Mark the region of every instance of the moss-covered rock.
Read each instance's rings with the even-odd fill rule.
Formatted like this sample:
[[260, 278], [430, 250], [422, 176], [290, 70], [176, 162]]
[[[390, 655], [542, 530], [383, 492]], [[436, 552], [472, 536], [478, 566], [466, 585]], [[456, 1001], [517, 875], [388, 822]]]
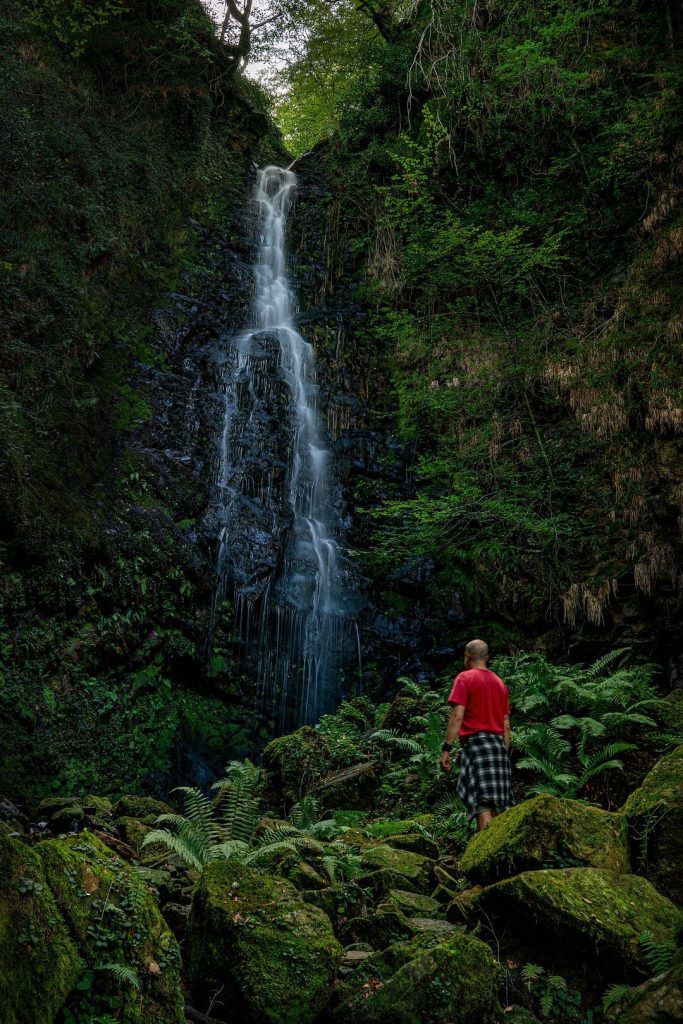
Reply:
[[81, 801], [81, 805], [88, 816], [104, 821], [111, 819], [113, 812], [113, 806], [111, 800], [107, 797], [103, 797], [91, 794], [89, 794]]
[[0, 1016], [4, 1024], [52, 1024], [67, 996], [81, 974], [82, 962], [46, 881], [41, 862], [37, 854], [23, 843], [0, 830]]
[[501, 972], [488, 947], [478, 939], [459, 933], [453, 933], [441, 941], [433, 936], [418, 936], [370, 958], [361, 964], [350, 979], [339, 987], [337, 994], [339, 1004], [333, 1015], [335, 1020], [347, 1024], [479, 1024], [495, 1019], [497, 1005], [497, 993]]
[[160, 815], [173, 812], [173, 808], [163, 802], [149, 797], [130, 795], [126, 795], [119, 799], [113, 808], [113, 817], [118, 818], [125, 817], [134, 818], [152, 824]]
[[385, 840], [389, 837], [395, 837], [410, 834], [414, 834], [421, 828], [430, 828], [434, 822], [434, 814], [423, 814], [411, 818], [392, 820], [384, 820], [371, 823], [366, 828], [367, 834], [378, 840]]
[[342, 924], [339, 929], [340, 938], [344, 946], [361, 943], [370, 945], [374, 950], [382, 950], [395, 943], [410, 938], [414, 931], [407, 917], [396, 909], [388, 910], [376, 910], [364, 916], [352, 918]]
[[677, 1024], [683, 1020], [683, 963], [678, 963], [667, 972], [632, 989], [607, 1017], [612, 1024]]
[[422, 855], [384, 845], [365, 849], [360, 865], [366, 870], [387, 870], [407, 878], [420, 891], [429, 892], [431, 888], [433, 861]]
[[321, 889], [303, 891], [302, 896], [305, 902], [313, 904], [323, 910], [330, 919], [336, 934], [338, 934], [340, 926], [344, 924], [347, 920], [364, 914], [367, 906], [366, 892], [355, 882], [339, 882]]
[[293, 733], [277, 738], [267, 745], [262, 753], [262, 765], [270, 775], [276, 793], [292, 804], [296, 802], [317, 783], [324, 771], [324, 767], [330, 756], [329, 745], [325, 737], [310, 726], [304, 726]]
[[398, 889], [388, 891], [382, 907], [397, 909], [408, 917], [424, 917], [433, 916], [439, 912], [441, 908], [437, 900], [425, 895]]
[[416, 727], [414, 719], [422, 714], [422, 710], [419, 698], [409, 690], [403, 689], [397, 695], [391, 703], [379, 726], [382, 729], [392, 730], [402, 734], [414, 732]]
[[640, 787], [629, 796], [622, 809], [628, 822], [631, 841], [631, 854], [634, 869], [644, 874], [659, 890], [679, 904], [683, 904], [683, 806], [683, 744], [659, 761], [646, 777]]
[[153, 861], [161, 857], [164, 853], [169, 854], [168, 848], [158, 842], [144, 847], [142, 845], [146, 836], [155, 829], [153, 825], [142, 822], [136, 818], [128, 817], [116, 818], [115, 824], [123, 841], [133, 850], [138, 860], [143, 861]]
[[342, 958], [342, 950], [333, 933], [329, 918], [317, 907], [303, 902], [295, 888], [288, 882], [233, 861], [211, 863], [204, 871], [195, 891], [187, 929], [188, 975], [196, 999], [205, 1003], [213, 992], [222, 989], [221, 999], [235, 1017], [246, 1024], [308, 1024], [321, 1012], [330, 997], [332, 981]]
[[529, 871], [497, 883], [483, 890], [474, 901], [474, 912], [484, 915], [496, 930], [507, 931], [518, 938], [522, 946], [532, 946], [544, 963], [558, 942], [581, 957], [593, 959], [606, 977], [643, 977], [648, 970], [638, 938], [646, 931], [651, 931], [658, 942], [673, 938], [681, 924], [681, 913], [672, 902], [657, 892], [645, 878], [592, 868]]
[[582, 865], [604, 868], [623, 873], [629, 871], [629, 865], [626, 823], [623, 816], [590, 807], [577, 801], [560, 799], [550, 795], [540, 795], [517, 805], [493, 820], [488, 828], [471, 839], [459, 862], [459, 871], [475, 883], [488, 884], [524, 871], [557, 866], [568, 859]]
[[406, 876], [394, 871], [386, 869], [374, 870], [355, 878], [356, 883], [376, 902], [384, 898], [392, 889], [399, 889], [417, 892], [417, 888]]
[[90, 968], [104, 962], [117, 963], [132, 969], [137, 977], [140, 989], [124, 984], [121, 988], [125, 1020], [131, 1024], [172, 1024], [184, 1021], [180, 981], [180, 957], [176, 940], [162, 917], [146, 883], [133, 869], [90, 833], [84, 832], [77, 836], [44, 841], [35, 847], [51, 890], [81, 954]]
[[398, 849], [419, 854], [433, 860], [437, 860], [440, 854], [440, 850], [438, 845], [434, 841], [423, 835], [418, 833], [407, 833], [388, 837], [384, 840], [384, 844]]
[[352, 810], [369, 810], [372, 806], [375, 793], [380, 783], [381, 777], [377, 763], [369, 761], [350, 766], [328, 774], [316, 784], [314, 791], [316, 796], [327, 809], [340, 806]]

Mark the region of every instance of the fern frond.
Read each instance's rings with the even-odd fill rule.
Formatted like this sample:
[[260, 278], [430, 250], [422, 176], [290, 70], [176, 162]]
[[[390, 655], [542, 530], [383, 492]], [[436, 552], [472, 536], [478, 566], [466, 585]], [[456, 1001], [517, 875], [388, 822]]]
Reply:
[[620, 1002], [630, 990], [630, 986], [626, 984], [612, 984], [605, 992], [602, 998], [601, 1003], [603, 1013], [606, 1014], [608, 1010]]
[[545, 969], [539, 965], [531, 963], [528, 963], [523, 966], [521, 973], [522, 979], [529, 990], [532, 987], [534, 982], [541, 978], [545, 973]]
[[407, 754], [418, 754], [422, 749], [419, 741], [413, 738], [397, 734], [395, 731], [387, 729], [380, 729], [371, 734], [370, 739], [372, 741], [378, 742]]
[[235, 857], [242, 861], [249, 850], [248, 843], [238, 840], [232, 840], [212, 846], [210, 860], [228, 859]]
[[607, 668], [624, 655], [629, 653], [629, 648], [617, 648], [609, 652], [600, 658], [588, 668], [587, 673], [589, 677], [594, 679], [600, 676], [604, 671]]
[[95, 969], [110, 972], [118, 981], [129, 985], [137, 991], [140, 987], [140, 982], [137, 974], [131, 967], [117, 963], [107, 963], [99, 965]]
[[314, 838], [321, 840], [332, 840], [347, 830], [346, 827], [342, 826], [334, 819], [325, 819], [315, 823], [308, 829], [308, 833]]
[[317, 821], [319, 812], [319, 801], [311, 794], [305, 796], [296, 804], [292, 808], [289, 815], [290, 820], [294, 826], [301, 830], [305, 830], [309, 828]]
[[663, 973], [670, 967], [677, 946], [675, 940], [670, 939], [659, 942], [655, 939], [652, 931], [647, 930], [639, 936], [639, 943], [643, 952], [644, 958], [654, 977]]
[[158, 843], [165, 846], [172, 853], [176, 854], [187, 867], [201, 871], [206, 861], [186, 839], [167, 830], [154, 830], [145, 836], [141, 845], [144, 847], [153, 843]]

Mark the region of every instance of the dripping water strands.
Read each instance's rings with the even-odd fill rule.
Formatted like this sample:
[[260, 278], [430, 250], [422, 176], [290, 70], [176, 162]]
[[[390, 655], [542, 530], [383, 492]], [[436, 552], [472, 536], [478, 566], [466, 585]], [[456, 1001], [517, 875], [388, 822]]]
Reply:
[[361, 602], [357, 579], [343, 550], [342, 497], [325, 432], [321, 425], [320, 398], [313, 347], [295, 328], [295, 297], [288, 278], [285, 236], [297, 182], [294, 170], [269, 166], [258, 172], [255, 190], [258, 242], [251, 327], [230, 339], [225, 351], [222, 380], [224, 409], [217, 454], [214, 500], [218, 525], [217, 584], [213, 599], [209, 648], [226, 598], [233, 597], [233, 636], [246, 665], [255, 674], [264, 713], [275, 717], [279, 730], [314, 721], [337, 705], [349, 680], [358, 672], [359, 642], [355, 616]]

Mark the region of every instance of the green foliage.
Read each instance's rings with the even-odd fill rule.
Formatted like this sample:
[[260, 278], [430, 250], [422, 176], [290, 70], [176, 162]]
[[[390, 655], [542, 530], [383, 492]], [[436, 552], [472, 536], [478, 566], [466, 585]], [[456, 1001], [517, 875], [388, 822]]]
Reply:
[[672, 939], [657, 942], [652, 932], [648, 930], [642, 933], [638, 939], [646, 962], [653, 976], [657, 976], [665, 972], [670, 966], [674, 955], [678, 947], [676, 941]]
[[554, 1022], [558, 1024], [591, 1024], [593, 1017], [590, 1011], [586, 1014], [581, 1007], [581, 996], [579, 992], [572, 992], [563, 976], [548, 974], [544, 967], [528, 962], [521, 970], [522, 979], [532, 996], [541, 1020], [547, 1024]]
[[80, 56], [93, 30], [102, 26], [113, 18], [126, 13], [129, 9], [124, 0], [65, 0], [40, 0], [28, 3], [22, 0], [28, 23], [40, 31], [48, 31], [67, 47], [74, 56]]
[[615, 662], [623, 659], [626, 652], [617, 649], [591, 666], [554, 666], [540, 656], [521, 655], [515, 658], [498, 658], [495, 667], [509, 686], [512, 706], [515, 710], [514, 749], [525, 755], [516, 761], [516, 767], [533, 778], [526, 788], [529, 793], [547, 793], [575, 798], [597, 790], [605, 773], [624, 768], [621, 756], [639, 746], [654, 748], [661, 742], [660, 730], [665, 704], [658, 696], [653, 681], [654, 667], [646, 665], [613, 667]]
[[[513, 620], [536, 634], [548, 624], [602, 627], [617, 591], [652, 594], [658, 609], [675, 607], [676, 487], [683, 387], [671, 320], [680, 320], [681, 292], [674, 265], [681, 210], [675, 195], [680, 114], [680, 21], [630, 0], [499, 3], [483, 7], [474, 0], [435, 1], [403, 8], [400, 26], [386, 42], [376, 39], [360, 75], [347, 53], [350, 5], [342, 5], [336, 28], [345, 41], [339, 61], [327, 27], [287, 74], [294, 88], [281, 107], [285, 119], [320, 102], [314, 82], [332, 79], [343, 102], [321, 120], [317, 138], [330, 138], [317, 155], [331, 193], [328, 278], [346, 272], [369, 316], [353, 328], [344, 350], [361, 390], [373, 395], [371, 412], [385, 416], [411, 455], [408, 486], [399, 490], [360, 482], [356, 503], [370, 515], [359, 552], [380, 587], [388, 572], [418, 553], [433, 558], [437, 569], [429, 593], [432, 616], [444, 615], [453, 586], [464, 594], [470, 618]], [[657, 438], [668, 439], [667, 467], [657, 468]]]
[[195, 787], [180, 787], [184, 802], [184, 814], [163, 814], [157, 818], [156, 824], [170, 826], [170, 828], [154, 829], [145, 836], [142, 845], [163, 844], [189, 868], [199, 871], [211, 860], [243, 855], [247, 850], [250, 837], [257, 822], [259, 801], [255, 794], [262, 780], [262, 772], [249, 762], [233, 762], [226, 767], [224, 778], [215, 783], [212, 788], [218, 792], [212, 801]]

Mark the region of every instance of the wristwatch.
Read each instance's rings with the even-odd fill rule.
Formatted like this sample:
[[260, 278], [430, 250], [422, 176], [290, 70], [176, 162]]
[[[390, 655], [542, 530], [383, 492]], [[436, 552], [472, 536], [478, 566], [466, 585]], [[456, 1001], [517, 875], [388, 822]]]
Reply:
[[452, 744], [445, 742], [444, 743], [442, 747], [442, 752], [449, 752], [453, 749], [453, 744]]

